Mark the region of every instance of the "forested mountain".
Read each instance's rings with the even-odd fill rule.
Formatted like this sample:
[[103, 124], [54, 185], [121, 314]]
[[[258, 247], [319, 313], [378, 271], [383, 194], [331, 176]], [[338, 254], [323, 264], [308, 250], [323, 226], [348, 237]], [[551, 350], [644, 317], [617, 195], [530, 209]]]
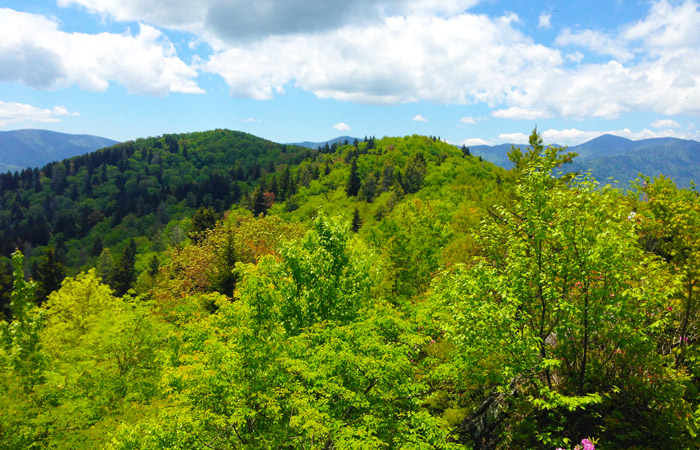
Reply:
[[[131, 238], [153, 239], [172, 221], [190, 217], [198, 207], [210, 207], [218, 214], [238, 201], [258, 183], [261, 177], [276, 170], [277, 165], [297, 164], [313, 154], [307, 149], [276, 144], [247, 134], [222, 130], [209, 132], [139, 139], [37, 168], [24, 169], [20, 172], [0, 174], [0, 256], [5, 272], [9, 274], [9, 254], [19, 248], [29, 257], [41, 254], [47, 246], [55, 249], [58, 257], [69, 269], [95, 263], [105, 248], [124, 247]], [[181, 239], [176, 227], [173, 239]], [[6, 288], [3, 294], [6, 303], [8, 292]]]
[[351, 143], [357, 140], [361, 140], [358, 138], [347, 136], [341, 136], [336, 138], [325, 141], [318, 142], [308, 141], [301, 142], [289, 144], [290, 145], [296, 145], [304, 147], [314, 149], [318, 149], [319, 147], [332, 146], [334, 143], [336, 146]]
[[[626, 181], [635, 180], [640, 173], [645, 176], [654, 177], [662, 174], [672, 179], [681, 187], [689, 187], [691, 183], [700, 181], [700, 142], [671, 138], [648, 139], [637, 141], [630, 141], [617, 138], [619, 145], [615, 146], [595, 146], [585, 144], [569, 149], [576, 152], [580, 151], [584, 158], [577, 158], [572, 166], [574, 170], [583, 171], [591, 171], [599, 180], [615, 179], [627, 186]], [[594, 144], [593, 140], [587, 144]], [[617, 152], [610, 150], [617, 148]]]
[[90, 135], [80, 135], [61, 133], [44, 130], [26, 129], [11, 131], [0, 131], [0, 172], [20, 170], [24, 168], [43, 166], [48, 163], [88, 153], [98, 149], [114, 145], [118, 141]]
[[[607, 134], [576, 146], [568, 147], [568, 151], [574, 152], [578, 155], [569, 169], [581, 172], [591, 171], [598, 180], [604, 181], [611, 178], [620, 182], [625, 187], [629, 187], [629, 182], [635, 180], [639, 174], [652, 177], [663, 174], [672, 179], [681, 187], [688, 187], [692, 181], [700, 181], [700, 142], [673, 138], [656, 138], [635, 141]], [[509, 170], [513, 165], [507, 155], [513, 144], [502, 144], [495, 146], [478, 145], [470, 147], [470, 152]]]
[[[580, 442], [601, 449], [699, 448], [700, 414], [699, 304], [695, 287], [700, 276], [700, 201], [692, 190], [679, 189], [665, 177], [651, 179], [632, 195], [597, 185], [591, 178], [554, 176], [571, 158], [560, 149], [546, 148], [534, 132], [528, 149], [513, 151], [514, 169], [508, 171], [432, 137], [369, 138], [317, 150], [272, 143], [244, 133], [217, 130], [136, 140], [17, 175], [2, 175], [2, 231], [25, 252], [14, 251], [4, 287], [6, 316], [0, 323], [0, 448], [213, 449], [542, 449], [569, 448]], [[30, 216], [40, 232], [25, 235]]]

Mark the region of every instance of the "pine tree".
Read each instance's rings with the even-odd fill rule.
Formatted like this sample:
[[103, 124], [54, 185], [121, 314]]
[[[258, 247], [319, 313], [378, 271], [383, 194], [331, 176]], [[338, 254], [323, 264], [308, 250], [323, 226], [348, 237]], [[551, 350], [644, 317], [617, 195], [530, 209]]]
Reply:
[[354, 232], [358, 232], [359, 230], [362, 226], [362, 221], [358, 208], [355, 208], [353, 215], [351, 226]]
[[43, 303], [51, 292], [57, 290], [61, 287], [61, 283], [65, 277], [65, 267], [60, 262], [56, 260], [54, 249], [49, 246], [46, 251], [45, 258], [38, 267], [34, 276], [37, 282], [36, 299], [38, 304]]
[[229, 297], [233, 297], [233, 293], [236, 285], [238, 276], [234, 270], [237, 260], [235, 248], [235, 241], [233, 232], [229, 232], [223, 245], [217, 252], [216, 259], [217, 273], [214, 280], [214, 289], [223, 294]]
[[153, 255], [148, 264], [148, 274], [151, 278], [155, 278], [158, 274], [160, 269], [160, 262], [157, 255]]
[[218, 219], [218, 216], [212, 207], [199, 207], [192, 218], [192, 227], [188, 234], [189, 237], [196, 243], [200, 242], [204, 237], [207, 230], [214, 228]]
[[123, 296], [132, 286], [136, 279], [135, 261], [136, 257], [136, 246], [135, 242], [132, 238], [122, 254], [120, 260], [114, 270], [111, 286], [112, 286], [117, 296]]
[[265, 191], [262, 180], [261, 183], [254, 191], [253, 202], [253, 213], [256, 217], [266, 212], [267, 206], [266, 200], [264, 195]]
[[357, 163], [356, 158], [353, 158], [351, 165], [351, 171], [346, 186], [346, 192], [349, 197], [353, 197], [357, 196], [361, 186], [361, 181], [359, 176]]

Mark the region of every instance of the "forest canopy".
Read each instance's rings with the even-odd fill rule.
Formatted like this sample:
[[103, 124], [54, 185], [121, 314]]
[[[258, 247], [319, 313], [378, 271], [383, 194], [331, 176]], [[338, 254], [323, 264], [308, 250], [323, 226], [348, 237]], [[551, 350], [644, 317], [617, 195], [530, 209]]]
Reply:
[[375, 138], [313, 150], [282, 146], [239, 133], [218, 131], [141, 140], [17, 175], [4, 174], [0, 228], [12, 250], [3, 284], [5, 320], [0, 322], [0, 448], [215, 449], [447, 449], [570, 448], [585, 439], [599, 449], [700, 448], [700, 366], [697, 280], [700, 276], [700, 200], [695, 189], [679, 189], [667, 177], [640, 178], [633, 193], [600, 184], [588, 174], [564, 173], [572, 155], [559, 148], [544, 148], [535, 129], [528, 150], [512, 149], [513, 170], [506, 171], [433, 137]]

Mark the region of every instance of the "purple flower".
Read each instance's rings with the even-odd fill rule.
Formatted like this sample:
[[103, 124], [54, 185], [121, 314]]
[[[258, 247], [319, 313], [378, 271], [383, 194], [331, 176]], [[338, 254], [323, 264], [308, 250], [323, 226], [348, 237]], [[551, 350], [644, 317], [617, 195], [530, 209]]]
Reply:
[[586, 439], [582, 439], [581, 443], [583, 446], [583, 450], [595, 450], [595, 448], [593, 444], [590, 440]]

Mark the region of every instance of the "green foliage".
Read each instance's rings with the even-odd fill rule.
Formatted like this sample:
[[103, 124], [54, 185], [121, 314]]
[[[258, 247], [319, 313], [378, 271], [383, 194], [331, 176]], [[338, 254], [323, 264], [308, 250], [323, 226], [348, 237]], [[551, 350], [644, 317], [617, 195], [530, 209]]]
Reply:
[[11, 296], [11, 304], [13, 319], [10, 323], [0, 321], [0, 369], [4, 378], [8, 376], [16, 377], [15, 381], [26, 390], [30, 390], [33, 385], [41, 380], [44, 361], [40, 352], [41, 345], [39, 335], [44, 319], [42, 312], [37, 309], [34, 302], [36, 286], [34, 282], [25, 280], [23, 263], [24, 258], [21, 252], [17, 251], [12, 254], [13, 278], [13, 288]]
[[62, 282], [66, 275], [64, 265], [56, 260], [54, 249], [50, 247], [46, 249], [45, 258], [38, 267], [36, 273], [35, 277], [37, 281], [37, 289], [36, 296], [39, 304], [46, 300], [49, 294], [60, 288]]
[[118, 296], [126, 294], [136, 280], [136, 271], [135, 267], [136, 257], [136, 251], [137, 251], [135, 242], [132, 238], [125, 248], [117, 264], [114, 268], [111, 280], [111, 284]]
[[218, 311], [214, 314], [184, 326], [178, 358], [166, 374], [167, 391], [176, 401], [172, 409], [163, 410], [157, 420], [137, 425], [123, 425], [114, 438], [111, 448], [241, 448], [252, 449], [283, 448], [458, 448], [446, 440], [449, 435], [442, 422], [420, 407], [428, 386], [421, 380], [420, 347], [426, 340], [390, 306], [369, 303], [372, 256], [350, 249], [345, 226], [320, 216], [302, 240], [285, 248], [281, 261], [269, 256], [262, 258], [257, 265], [242, 266], [236, 302], [217, 299]]
[[[666, 305], [675, 285], [661, 262], [638, 247], [634, 223], [628, 220], [630, 211], [617, 193], [608, 189], [599, 190], [593, 181], [585, 178], [574, 181], [570, 187], [554, 180], [552, 170], [560, 162], [555, 152], [541, 156], [536, 152], [522, 169], [523, 182], [515, 189], [518, 199], [512, 210], [498, 208], [482, 226], [478, 238], [484, 253], [473, 265], [461, 268], [436, 285], [436, 297], [445, 307], [451, 322], [450, 335], [459, 349], [457, 359], [465, 377], [492, 386], [514, 386], [528, 395], [529, 401], [517, 406], [528, 414], [526, 419], [511, 430], [514, 441], [536, 433], [575, 433], [583, 431], [613, 440], [606, 423], [612, 407], [629, 415], [648, 407], [648, 377], [663, 389], [652, 402], [682, 411], [682, 374], [669, 369], [665, 358], [656, 352], [658, 333], [668, 319]], [[668, 415], [646, 430], [660, 440], [669, 438], [668, 445], [683, 432], [676, 420], [674, 436], [665, 435], [673, 422]], [[556, 421], [548, 410], [567, 417], [567, 421]], [[598, 411], [599, 420], [585, 412], [584, 407]]]
[[[625, 196], [586, 177], [558, 176], [554, 169], [572, 157], [555, 148], [544, 149], [535, 130], [529, 152], [511, 151], [516, 170], [508, 172], [433, 137], [373, 138], [312, 151], [269, 143], [244, 134], [219, 131], [167, 136], [122, 144], [96, 155], [49, 166], [1, 192], [0, 232], [17, 240], [15, 218], [39, 246], [26, 245], [35, 277], [47, 286], [57, 279], [56, 260], [66, 261], [70, 276], [36, 308], [36, 284], [25, 280], [21, 253], [13, 257], [13, 277], [2, 277], [4, 307], [12, 322], [0, 322], [0, 448], [222, 449], [315, 448], [455, 449], [460, 448], [568, 448], [586, 436], [596, 436], [602, 449], [698, 448], [700, 353], [697, 345], [698, 195], [660, 178], [638, 187], [645, 197]], [[43, 209], [49, 208], [55, 220], [41, 224]], [[97, 269], [76, 271], [81, 263]]]
[[350, 168], [350, 174], [348, 180], [346, 184], [346, 192], [349, 197], [353, 197], [357, 196], [360, 190], [361, 186], [361, 181], [358, 172], [357, 158], [353, 158]]
[[508, 153], [508, 159], [513, 163], [515, 171], [520, 172], [527, 168], [538, 164], [538, 160], [543, 158], [551, 160], [555, 166], [565, 163], [570, 163], [577, 154], [573, 152], [563, 153], [565, 149], [551, 146], [545, 149], [541, 135], [537, 131], [536, 126], [529, 138], [529, 148], [525, 154], [521, 149], [513, 146]]
[[196, 243], [203, 239], [207, 230], [214, 228], [218, 219], [218, 217], [215, 211], [212, 207], [199, 207], [192, 217], [192, 222], [190, 231], [188, 232], [188, 236]]

